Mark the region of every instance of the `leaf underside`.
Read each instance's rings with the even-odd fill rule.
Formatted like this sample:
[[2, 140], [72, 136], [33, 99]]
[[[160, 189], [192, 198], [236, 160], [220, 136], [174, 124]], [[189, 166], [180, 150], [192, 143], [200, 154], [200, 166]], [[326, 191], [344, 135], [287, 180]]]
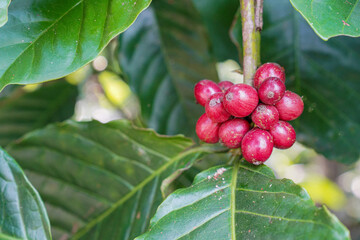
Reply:
[[169, 73], [161, 47], [159, 32], [153, 9], [151, 7], [140, 14], [137, 20], [129, 29], [119, 36], [120, 45], [119, 52], [119, 59], [121, 67], [126, 79], [130, 86], [140, 99], [142, 117], [148, 127], [152, 128], [160, 133], [167, 134], [174, 134], [178, 133], [182, 130], [190, 129], [189, 122], [185, 111], [178, 94], [174, 86], [171, 75]]
[[279, 180], [274, 178], [272, 171], [266, 166], [255, 167], [247, 164], [233, 167], [218, 167], [212, 168], [197, 175], [192, 186], [188, 188], [177, 190], [172, 194], [161, 204], [151, 222], [150, 231], [135, 239], [164, 239], [168, 240], [173, 239], [293, 239], [295, 235], [297, 239], [350, 239], [348, 230], [325, 207], [317, 208], [308, 195], [301, 187], [286, 179]]
[[28, 180], [20, 167], [5, 151], [0, 148], [0, 231], [0, 239], [9, 240], [19, 240], [23, 239], [36, 240], [40, 240], [51, 239], [50, 229], [50, 225], [45, 208], [38, 193]]
[[22, 1], [11, 2], [9, 9], [9, 19], [6, 25], [0, 28], [0, 89], [9, 84], [25, 84], [41, 82], [62, 77], [76, 70], [96, 57], [111, 39], [130, 26], [140, 12], [150, 4], [150, 0], [106, 0], [102, 1], [88, 0], [69, 0], [65, 1], [59, 0], [32, 0]]
[[26, 135], [20, 142], [9, 146], [9, 150], [24, 169], [29, 178], [38, 190], [45, 203], [52, 226], [52, 231], [55, 239], [70, 235], [75, 239], [132, 239], [145, 231], [151, 217], [162, 200], [160, 189], [161, 182], [174, 171], [197, 159], [201, 155], [200, 151], [191, 150], [183, 152], [193, 144], [192, 140], [179, 136], [169, 137], [157, 135], [154, 131], [134, 128], [126, 121], [116, 121], [105, 124], [94, 122], [77, 123], [69, 121], [64, 123], [49, 126]]
[[199, 15], [196, 11], [191, 0], [176, 1], [156, 0], [151, 8], [142, 13], [134, 25], [120, 36], [120, 43], [119, 60], [122, 68], [130, 85], [141, 100], [142, 115], [148, 126], [161, 133], [172, 134], [183, 133], [189, 136], [194, 136], [194, 131], [196, 120], [201, 114], [201, 107], [195, 101], [193, 94], [193, 87], [195, 83], [205, 78], [217, 81], [216, 67], [206, 32]]

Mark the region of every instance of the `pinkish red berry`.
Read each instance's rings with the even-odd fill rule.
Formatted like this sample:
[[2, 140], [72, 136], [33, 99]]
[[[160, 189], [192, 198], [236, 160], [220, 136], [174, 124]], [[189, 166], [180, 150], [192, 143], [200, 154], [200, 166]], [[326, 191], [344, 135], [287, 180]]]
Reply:
[[270, 77], [276, 77], [278, 78], [285, 83], [285, 70], [279, 65], [275, 63], [265, 63], [258, 68], [254, 76], [254, 86], [257, 90], [259, 88], [263, 81]]
[[207, 116], [214, 122], [219, 122], [217, 123], [223, 122], [229, 119], [231, 116], [225, 109], [223, 105], [223, 101], [224, 93], [220, 92], [221, 93], [215, 93], [210, 97], [205, 106], [205, 111]]
[[205, 106], [206, 102], [207, 102], [211, 95], [217, 92], [221, 92], [221, 90], [219, 86], [214, 82], [210, 80], [202, 80], [197, 83], [196, 84], [194, 88], [194, 94], [197, 101], [200, 105]]
[[219, 133], [218, 135], [220, 125], [219, 123], [215, 123], [209, 118], [208, 118], [206, 114], [203, 114], [198, 120], [196, 126], [196, 133], [200, 140], [205, 142], [208, 143], [217, 143], [219, 140]]
[[277, 148], [281, 149], [285, 149], [289, 148], [295, 143], [296, 139], [296, 133], [293, 127], [287, 122], [283, 121], [279, 121], [279, 122], [272, 126], [269, 132], [270, 132], [273, 137], [274, 146]]
[[227, 111], [228, 112], [232, 115], [236, 117], [245, 117], [251, 114], [251, 113], [255, 108], [258, 104], [259, 100], [257, 92], [254, 88], [248, 85], [244, 84], [236, 84], [231, 87], [226, 91], [224, 100], [223, 101], [224, 106]]
[[267, 131], [259, 128], [254, 128], [247, 133], [244, 137], [241, 144], [241, 148], [243, 156], [247, 161], [255, 165], [261, 164], [267, 160], [270, 156], [272, 152], [273, 148], [273, 138], [271, 134]]
[[218, 83], [218, 85], [223, 92], [226, 92], [230, 87], [234, 85], [232, 82], [228, 81], [222, 81]]
[[262, 104], [259, 104], [255, 109], [252, 114], [251, 116], [252, 120], [256, 125], [258, 127], [263, 129], [268, 130], [275, 124], [279, 121], [279, 115], [278, 111], [275, 106]]
[[278, 78], [274, 77], [269, 77], [271, 78], [266, 79], [260, 86], [258, 90], [259, 98], [262, 102], [269, 105], [273, 105], [279, 101], [280, 101], [283, 96], [284, 96], [286, 89], [284, 82], [282, 81]]
[[304, 104], [302, 98], [298, 95], [297, 94], [290, 91], [286, 91], [282, 99], [275, 105], [279, 113], [279, 116], [280, 120], [289, 121], [293, 120], [299, 117], [302, 113], [304, 108]]
[[245, 134], [250, 130], [250, 126], [249, 122], [244, 119], [234, 118], [236, 119], [231, 119], [221, 124], [220, 128], [219, 129], [219, 136], [222, 143], [229, 148], [234, 149], [234, 148], [238, 148], [241, 146], [241, 142]]

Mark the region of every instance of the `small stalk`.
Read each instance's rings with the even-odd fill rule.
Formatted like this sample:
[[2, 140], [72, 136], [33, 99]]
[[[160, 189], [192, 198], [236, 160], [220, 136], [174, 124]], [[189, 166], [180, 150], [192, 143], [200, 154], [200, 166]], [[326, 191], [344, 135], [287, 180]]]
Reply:
[[255, 24], [256, 30], [257, 32], [261, 32], [263, 27], [263, 0], [255, 0]]
[[263, 0], [255, 0], [255, 26], [256, 30], [255, 34], [256, 40], [256, 46], [257, 56], [256, 61], [257, 59], [256, 65], [257, 67], [260, 66], [261, 62], [260, 50], [261, 44], [261, 38], [260, 34], [263, 28]]
[[241, 10], [242, 29], [243, 43], [243, 61], [244, 83], [253, 86], [253, 78], [256, 71], [258, 65], [260, 65], [260, 32], [262, 28], [262, 0], [240, 0]]

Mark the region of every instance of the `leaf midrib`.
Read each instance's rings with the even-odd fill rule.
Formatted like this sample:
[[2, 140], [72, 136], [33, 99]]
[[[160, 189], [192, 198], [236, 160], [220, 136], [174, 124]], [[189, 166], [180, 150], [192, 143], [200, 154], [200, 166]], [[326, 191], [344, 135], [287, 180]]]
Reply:
[[113, 212], [120, 206], [129, 199], [136, 193], [157, 176], [164, 172], [167, 168], [171, 166], [172, 164], [188, 155], [192, 154], [193, 153], [200, 152], [204, 149], [201, 147], [196, 147], [181, 153], [172, 158], [170, 158], [168, 162], [161, 167], [155, 171], [139, 184], [132, 189], [131, 191], [118, 201], [111, 207], [95, 218], [87, 224], [71, 238], [74, 239], [79, 239], [83, 236], [90, 230], [98, 223], [100, 222], [108, 216]]
[[22, 51], [14, 60], [6, 69], [2, 75], [1, 74], [0, 80], [6, 74], [13, 65], [30, 47], [34, 46], [37, 41], [45, 34], [56, 24], [63, 18], [71, 11], [81, 3], [85, 0], [80, 0], [73, 5], [73, 6], [57, 19], [43, 31]]
[[[310, 220], [302, 219], [294, 219], [277, 216], [268, 215], [259, 213], [242, 210], [236, 210], [235, 208], [235, 213], [244, 213], [257, 216], [280, 219], [288, 221], [295, 221], [307, 223], [311, 223], [319, 225], [322, 225], [326, 227], [332, 231], [334, 230], [332, 227], [328, 225], [323, 223]], [[260, 172], [247, 168], [242, 165], [241, 165], [237, 167], [237, 169], [242, 168], [254, 173], [263, 175], [264, 176], [270, 179], [272, 179], [271, 177]], [[291, 193], [287, 193], [294, 195], [300, 199], [300, 201], [307, 201], [309, 200], [302, 198], [304, 197]], [[251, 189], [246, 189], [244, 188], [241, 190], [250, 191], [255, 191]], [[271, 192], [269, 191], [265, 193], [280, 193], [278, 192]]]
[[231, 238], [232, 240], [236, 240], [236, 230], [235, 228], [236, 224], [235, 220], [236, 206], [236, 191], [237, 181], [237, 177], [239, 166], [239, 161], [237, 161], [233, 167], [232, 175], [232, 179], [230, 187], [231, 187], [231, 196], [230, 200], [231, 222]]
[[[22, 190], [18, 187], [16, 188], [17, 196], [17, 200], [18, 198], [17, 204], [18, 210], [19, 208], [19, 213], [21, 222], [20, 227], [22, 231], [25, 235], [25, 238], [28, 239], [28, 232], [26, 231], [25, 224], [25, 220], [23, 212], [23, 210], [22, 205], [23, 207], [22, 201], [23, 199], [19, 196], [21, 196], [20, 191]], [[9, 165], [12, 164], [8, 162], [8, 166], [11, 172], [13, 177], [13, 181], [14, 181], [16, 186], [21, 186], [17, 180], [17, 176], [14, 175], [12, 167]], [[5, 157], [4, 155], [1, 157]]]
[[[275, 216], [253, 212], [242, 210], [236, 210], [235, 208], [234, 215], [232, 214], [231, 213], [232, 220], [236, 218], [233, 216], [237, 213], [243, 213], [256, 216], [263, 217], [278, 219], [289, 221], [297, 222], [314, 224], [321, 225], [333, 231], [334, 229], [330, 226], [329, 225], [311, 220], [301, 219], [295, 219], [278, 216]], [[256, 191], [251, 189], [241, 188], [241, 191], [248, 191], [262, 193], [284, 194], [288, 194], [293, 195], [297, 197], [302, 201], [308, 201], [305, 199], [300, 196], [293, 193], [283, 192], [269, 192], [271, 191], [264, 192]], [[261, 172], [254, 171], [247, 168], [245, 168], [242, 166], [235, 167], [234, 165], [234, 169], [236, 169], [243, 168], [252, 172], [256, 172], [258, 174]], [[263, 175], [269, 178], [271, 177], [265, 175], [261, 173]], [[236, 196], [233, 193], [231, 197]], [[235, 230], [235, 227], [232, 227], [232, 230]], [[235, 240], [237, 238], [235, 237], [231, 239]], [[232, 211], [232, 207], [231, 205], [231, 209]], [[232, 181], [234, 180], [233, 178]]]
[[[177, 208], [173, 208], [172, 211], [179, 211], [197, 203], [198, 203], [206, 198], [207, 198], [211, 196], [215, 193], [219, 191], [222, 191], [230, 187], [229, 186], [227, 183], [226, 185], [220, 186], [219, 186], [211, 191], [210, 191], [205, 195], [204, 195], [196, 200], [190, 202], [183, 206]], [[155, 219], [156, 215], [155, 215], [153, 219], [152, 218], [150, 224], [151, 226], [152, 222], [155, 222], [167, 215], [168, 213], [164, 214], [164, 215], [157, 219]], [[197, 184], [204, 183], [202, 182], [208, 181], [208, 179], [204, 179], [196, 183]], [[181, 193], [182, 191], [186, 191], [186, 188], [182, 189], [178, 189], [177, 193]], [[230, 210], [230, 208], [226, 209], [229, 210]]]

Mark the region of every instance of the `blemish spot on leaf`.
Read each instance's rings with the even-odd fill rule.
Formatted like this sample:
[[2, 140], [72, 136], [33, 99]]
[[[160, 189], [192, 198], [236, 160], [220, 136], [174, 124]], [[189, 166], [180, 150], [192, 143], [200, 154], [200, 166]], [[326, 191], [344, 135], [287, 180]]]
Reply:
[[346, 23], [343, 19], [342, 21], [343, 25], [348, 26], [350, 26], [350, 24]]
[[223, 174], [226, 170], [223, 166], [222, 168], [217, 169], [216, 173], [214, 174], [214, 178], [216, 181], [218, 177]]

